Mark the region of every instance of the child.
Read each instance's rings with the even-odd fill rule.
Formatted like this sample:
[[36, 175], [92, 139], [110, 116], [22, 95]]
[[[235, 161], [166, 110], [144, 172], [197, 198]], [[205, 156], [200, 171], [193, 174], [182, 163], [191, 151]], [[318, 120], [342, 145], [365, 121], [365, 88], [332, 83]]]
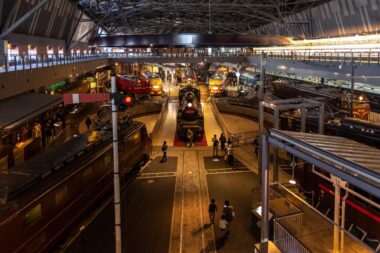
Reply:
[[[224, 214], [220, 216], [222, 217], [221, 218], [219, 222], [219, 226], [222, 232], [227, 231], [227, 227], [228, 223], [226, 219]], [[225, 235], [226, 236], [227, 236], [226, 232]]]

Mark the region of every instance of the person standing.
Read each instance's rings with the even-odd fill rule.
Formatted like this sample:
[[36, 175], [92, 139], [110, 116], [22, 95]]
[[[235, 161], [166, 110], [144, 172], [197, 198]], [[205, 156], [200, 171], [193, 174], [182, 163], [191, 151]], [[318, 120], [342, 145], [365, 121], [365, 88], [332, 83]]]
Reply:
[[218, 146], [219, 142], [216, 134], [215, 133], [213, 139], [212, 137], [213, 149], [213, 157], [216, 157], [217, 159], [218, 155]]
[[228, 163], [231, 168], [233, 165], [233, 159], [234, 161], [233, 156], [233, 149], [231, 144], [229, 145], [228, 145], [227, 149], [227, 153]]
[[235, 216], [233, 207], [230, 205], [230, 201], [226, 200], [225, 199], [223, 211], [223, 215], [224, 215], [228, 225], [227, 226], [227, 230], [226, 234], [229, 238], [231, 230], [232, 226], [232, 222]]
[[232, 142], [231, 138], [228, 138], [227, 145], [227, 147], [232, 144]]
[[259, 144], [258, 137], [256, 137], [253, 143], [254, 147], [254, 151], [257, 158], [258, 156], [258, 146]]
[[221, 133], [219, 140], [221, 146], [221, 150], [222, 152], [225, 151], [225, 147], [226, 139], [223, 133]]
[[167, 158], [166, 154], [168, 147], [166, 143], [166, 142], [165, 140], [162, 146], [162, 149], [163, 155], [161, 160], [160, 163], [167, 162]]
[[215, 215], [217, 211], [217, 205], [215, 203], [215, 199], [211, 199], [211, 201], [209, 205], [209, 211], [208, 209], [210, 220], [210, 224], [214, 224], [215, 219]]
[[193, 143], [193, 133], [191, 129], [188, 129], [187, 135], [188, 141], [188, 147], [192, 147]]
[[88, 132], [89, 131], [92, 124], [92, 121], [90, 117], [88, 115], [85, 121], [85, 124], [87, 128]]

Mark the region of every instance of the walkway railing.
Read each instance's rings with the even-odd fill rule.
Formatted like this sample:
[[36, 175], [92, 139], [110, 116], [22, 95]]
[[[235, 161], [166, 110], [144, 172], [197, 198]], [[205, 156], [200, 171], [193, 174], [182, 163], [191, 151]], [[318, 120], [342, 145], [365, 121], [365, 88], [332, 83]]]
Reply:
[[177, 59], [188, 58], [194, 59], [200, 57], [242, 57], [251, 56], [251, 54], [235, 53], [220, 53], [208, 55], [209, 54], [187, 53], [174, 53], [158, 54], [160, 55], [149, 53], [102, 53], [98, 54], [50, 54], [16, 55], [8, 54], [4, 55], [0, 55], [0, 73], [3, 72], [41, 68], [87, 61], [99, 59], [137, 59], [135, 60], [144, 59]]
[[312, 252], [308, 249], [293, 236], [276, 220], [274, 222], [274, 242], [283, 253], [310, 253]]
[[[349, 52], [351, 51], [343, 52], [316, 52], [307, 50], [297, 51], [288, 50], [280, 51], [273, 51], [265, 52], [264, 55], [265, 58], [285, 60], [301, 61], [308, 62], [331, 62], [344, 63], [348, 62], [349, 63], [353, 61], [356, 63], [373, 64], [380, 65], [380, 52], [371, 52], [369, 49], [367, 50], [364, 49], [365, 52]], [[254, 57], [261, 57], [261, 51], [255, 51], [253, 54]]]
[[151, 136], [152, 140], [154, 140], [163, 125], [164, 122], [167, 115], [168, 109], [169, 97], [165, 102], [159, 115], [155, 125], [152, 131]]
[[259, 134], [257, 130], [239, 133], [233, 133], [229, 131], [225, 122], [214, 100], [215, 99], [211, 99], [212, 110], [217, 121], [222, 130], [223, 134], [227, 137], [225, 138], [231, 138], [232, 144], [234, 147], [245, 144], [252, 143], [253, 143], [256, 138]]

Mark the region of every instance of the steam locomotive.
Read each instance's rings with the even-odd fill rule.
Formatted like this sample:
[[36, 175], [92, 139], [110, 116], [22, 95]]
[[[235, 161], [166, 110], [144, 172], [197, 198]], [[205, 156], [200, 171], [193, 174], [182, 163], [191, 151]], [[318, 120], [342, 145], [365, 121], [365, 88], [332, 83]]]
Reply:
[[[5, 173], [0, 173], [0, 238], [1, 252], [47, 252], [65, 235], [83, 219], [94, 206], [108, 194], [112, 192], [113, 187], [112, 138], [112, 133], [108, 131], [92, 131], [69, 141], [58, 147], [50, 149]], [[122, 185], [133, 168], [138, 169], [142, 161], [148, 158], [152, 148], [152, 143], [144, 124], [140, 122], [125, 122], [121, 129], [119, 140], [120, 176]]]
[[183, 139], [187, 139], [187, 133], [188, 129], [191, 129], [194, 135], [194, 139], [202, 139], [204, 132], [204, 118], [203, 113], [202, 106], [200, 102], [200, 89], [191, 85], [187, 85], [180, 88], [179, 93], [179, 106], [177, 114], [177, 134], [179, 138]]

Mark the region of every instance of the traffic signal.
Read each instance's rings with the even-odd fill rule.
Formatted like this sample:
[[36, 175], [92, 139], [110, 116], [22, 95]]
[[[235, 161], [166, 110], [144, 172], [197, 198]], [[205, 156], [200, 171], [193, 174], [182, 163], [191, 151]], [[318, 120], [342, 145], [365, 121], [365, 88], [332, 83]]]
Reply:
[[127, 109], [135, 104], [135, 99], [132, 94], [126, 93], [128, 94], [120, 93], [119, 92], [117, 101], [118, 111], [123, 111], [127, 110]]

